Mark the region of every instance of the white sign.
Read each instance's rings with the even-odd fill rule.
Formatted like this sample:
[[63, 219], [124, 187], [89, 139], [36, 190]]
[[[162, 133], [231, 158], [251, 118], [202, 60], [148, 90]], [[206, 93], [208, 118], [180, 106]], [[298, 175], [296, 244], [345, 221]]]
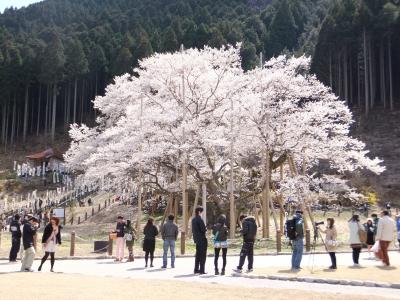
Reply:
[[55, 208], [57, 209], [53, 209], [53, 216], [59, 218], [64, 218], [65, 214], [65, 209], [63, 208]]

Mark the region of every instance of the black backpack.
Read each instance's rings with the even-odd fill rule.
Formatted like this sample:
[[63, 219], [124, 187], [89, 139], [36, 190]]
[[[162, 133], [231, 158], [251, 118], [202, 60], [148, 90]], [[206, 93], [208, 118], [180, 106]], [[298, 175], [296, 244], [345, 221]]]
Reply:
[[286, 231], [286, 237], [287, 237], [291, 240], [295, 240], [296, 238], [296, 226], [297, 218], [293, 218], [288, 220], [287, 220], [285, 225]]

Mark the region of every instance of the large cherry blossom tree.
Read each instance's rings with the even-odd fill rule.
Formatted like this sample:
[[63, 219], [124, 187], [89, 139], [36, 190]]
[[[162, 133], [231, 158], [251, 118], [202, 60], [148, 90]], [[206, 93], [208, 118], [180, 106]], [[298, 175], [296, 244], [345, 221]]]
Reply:
[[[183, 162], [187, 162], [190, 188], [194, 188], [198, 183], [206, 182], [211, 198], [221, 210], [225, 210], [229, 191], [228, 179], [231, 169], [234, 173], [235, 198], [237, 202], [264, 191], [264, 209], [270, 205], [270, 190], [281, 180], [281, 188], [297, 193], [292, 187], [300, 186], [305, 187], [305, 178], [311, 180], [322, 180], [323, 174], [315, 175], [321, 164], [328, 165], [328, 178], [335, 178], [347, 172], [363, 169], [378, 173], [384, 170], [379, 159], [368, 158], [365, 144], [349, 135], [353, 117], [344, 102], [340, 100], [310, 72], [310, 59], [305, 57], [289, 58], [282, 56], [269, 60], [264, 66], [245, 73], [240, 66], [239, 47], [229, 46], [218, 49], [206, 47], [202, 50], [192, 49], [174, 53], [156, 54], [141, 61], [132, 76], [128, 74], [115, 78], [115, 82], [108, 87], [104, 96], [97, 97], [93, 102], [101, 114], [94, 128], [73, 125], [70, 131], [72, 143], [65, 156], [69, 167], [90, 177], [137, 177], [140, 171], [147, 175], [147, 183], [164, 192], [182, 171]], [[276, 173], [277, 168], [287, 175], [285, 180]], [[297, 198], [306, 198], [304, 188], [300, 188], [302, 195]]]

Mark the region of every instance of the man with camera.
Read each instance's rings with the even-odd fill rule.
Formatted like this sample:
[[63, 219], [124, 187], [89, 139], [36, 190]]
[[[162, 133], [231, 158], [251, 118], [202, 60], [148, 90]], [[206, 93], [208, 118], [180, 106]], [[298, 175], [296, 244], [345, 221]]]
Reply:
[[304, 222], [303, 217], [303, 213], [301, 210], [297, 210], [294, 217], [293, 217], [295, 228], [294, 226], [295, 232], [295, 236], [293, 240], [292, 241], [292, 248], [293, 250], [291, 264], [292, 270], [297, 271], [301, 269], [300, 265], [302, 260], [304, 244], [304, 227], [303, 229]]

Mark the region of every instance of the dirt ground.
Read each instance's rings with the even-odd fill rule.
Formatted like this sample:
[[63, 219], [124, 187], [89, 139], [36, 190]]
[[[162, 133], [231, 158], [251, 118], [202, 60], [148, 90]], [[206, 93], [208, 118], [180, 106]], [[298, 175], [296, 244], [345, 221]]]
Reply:
[[[228, 299], [233, 300], [250, 299], [266, 299], [267, 294], [269, 299], [275, 300], [294, 299], [301, 300], [305, 299], [326, 300], [337, 299], [341, 296], [331, 293], [317, 293], [292, 290], [284, 290], [261, 288], [248, 288], [211, 284], [204, 284], [173, 281], [127, 279], [109, 278], [75, 275], [55, 274], [0, 273], [1, 300], [8, 300], [30, 299], [34, 300], [49, 299], [65, 300], [76, 299], [80, 300], [139, 299], [148, 299], [179, 300], [187, 299], [195, 295], [195, 299]], [[352, 300], [370, 299], [368, 296], [355, 296], [351, 295]], [[385, 299], [384, 297], [380, 298], [374, 296], [374, 300]], [[28, 288], [28, 285], [35, 288]]]
[[396, 266], [386, 267], [381, 266], [355, 267], [343, 267], [339, 266], [337, 270], [331, 270], [326, 268], [316, 267], [312, 270], [309, 268], [305, 268], [295, 273], [293, 271], [286, 269], [278, 268], [258, 269], [254, 271], [254, 274], [267, 276], [268, 275], [275, 275], [295, 277], [311, 277], [329, 279], [340, 279], [370, 281], [396, 283], [400, 283], [400, 268]]

